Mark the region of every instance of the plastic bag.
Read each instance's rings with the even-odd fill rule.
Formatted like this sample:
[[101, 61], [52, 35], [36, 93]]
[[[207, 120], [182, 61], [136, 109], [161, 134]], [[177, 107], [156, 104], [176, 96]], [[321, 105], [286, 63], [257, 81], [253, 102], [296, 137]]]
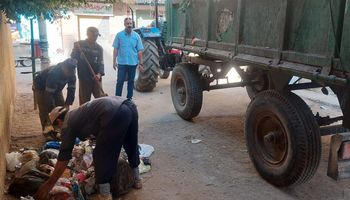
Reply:
[[47, 164], [53, 166], [51, 162], [50, 163], [50, 159], [57, 159], [59, 152], [58, 150], [54, 149], [47, 149], [43, 151], [42, 151], [39, 156], [39, 163], [42, 164]]
[[51, 141], [47, 142], [44, 146], [44, 149], [59, 149], [60, 148], [60, 144], [62, 144], [58, 141]]
[[93, 159], [92, 154], [84, 154], [83, 159], [83, 160], [82, 164], [81, 164], [84, 169], [88, 169], [92, 164], [93, 163]]
[[74, 198], [73, 194], [70, 190], [69, 188], [61, 186], [54, 186], [50, 192], [49, 191], [50, 196], [50, 200], [74, 200]]
[[93, 194], [97, 192], [97, 188], [95, 182], [95, 177], [91, 177], [87, 179], [84, 182], [84, 183], [83, 187], [86, 194], [89, 195]]
[[44, 178], [42, 176], [38, 176], [31, 174], [27, 174], [19, 178], [15, 178], [11, 184], [8, 190], [9, 194], [11, 194], [15, 196], [25, 196], [29, 195], [33, 196], [37, 191], [42, 184], [48, 179], [48, 177]]
[[114, 174], [111, 183], [111, 191], [114, 198], [118, 197], [123, 194], [128, 193], [130, 189], [134, 183], [134, 176], [133, 171], [127, 161], [121, 158], [120, 157], [118, 161], [117, 170]]
[[145, 165], [141, 159], [140, 162], [140, 163], [138, 167], [139, 169], [139, 173], [141, 174], [149, 172], [151, 170], [151, 166], [149, 165]]
[[154, 151], [154, 147], [150, 145], [144, 144], [139, 144], [139, 147], [140, 157], [150, 157]]
[[80, 173], [74, 175], [75, 179], [79, 182], [77, 183], [81, 183], [85, 181], [86, 179], [87, 178], [85, 173], [84, 172], [80, 172]]
[[23, 165], [17, 173], [16, 171], [16, 177], [21, 177], [29, 172], [34, 169], [35, 169], [36, 165], [37, 165], [37, 161], [36, 160], [32, 160], [28, 162]]
[[32, 160], [39, 161], [39, 156], [37, 152], [33, 150], [26, 150], [22, 152], [22, 155], [20, 159], [21, 163], [24, 164]]
[[33, 197], [28, 195], [29, 196], [23, 197], [21, 195], [20, 200], [35, 200]]
[[61, 186], [69, 188], [73, 187], [72, 186], [71, 181], [67, 178], [59, 178], [57, 182], [56, 181], [56, 186]]
[[10, 153], [6, 153], [5, 158], [6, 156], [6, 164], [7, 164], [6, 166], [8, 171], [14, 172], [16, 170], [16, 166], [18, 166], [22, 163], [20, 161], [22, 156], [21, 153], [17, 152], [12, 152]]
[[41, 164], [38, 168], [39, 170], [50, 175], [52, 175], [53, 170], [54, 172], [54, 167], [51, 166], [46, 164]]
[[79, 158], [80, 158], [84, 155], [85, 151], [84, 147], [80, 146], [75, 146], [73, 149], [72, 153], [72, 157]]

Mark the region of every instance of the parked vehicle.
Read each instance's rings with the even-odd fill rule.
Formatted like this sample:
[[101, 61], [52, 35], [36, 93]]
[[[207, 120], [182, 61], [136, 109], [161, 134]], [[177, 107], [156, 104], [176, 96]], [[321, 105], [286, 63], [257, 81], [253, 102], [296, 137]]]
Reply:
[[138, 70], [135, 77], [135, 89], [140, 92], [150, 92], [155, 88], [158, 81], [158, 76], [162, 79], [167, 79], [175, 65], [181, 58], [181, 51], [175, 50], [171, 48], [166, 47], [164, 43], [164, 37], [167, 31], [166, 21], [158, 16], [158, 1], [156, 0], [155, 3], [156, 19], [152, 23], [151, 27], [144, 27], [133, 30], [137, 32], [141, 37], [144, 47], [143, 55], [144, 67], [144, 71], [142, 72]]
[[[298, 1], [254, 0], [168, 0], [166, 4], [168, 29], [166, 45], [170, 48], [180, 49], [184, 52], [183, 61], [174, 68], [171, 80], [171, 92], [173, 104], [179, 116], [188, 121], [199, 114], [202, 106], [203, 91], [235, 87], [245, 87], [251, 100], [246, 112], [245, 127], [246, 142], [251, 160], [262, 178], [274, 185], [283, 187], [303, 183], [312, 178], [318, 167], [321, 155], [321, 136], [338, 133], [332, 138], [330, 158], [328, 174], [337, 179], [349, 176], [349, 152], [345, 150], [350, 147], [348, 134], [344, 133], [350, 126], [350, 90], [349, 83], [350, 61], [350, 13], [348, 0], [304, 0]], [[304, 100], [291, 91], [310, 88], [321, 88], [324, 94], [328, 94], [329, 87], [337, 95], [343, 115], [335, 118], [323, 117], [314, 114]], [[216, 84], [217, 80], [226, 78], [227, 74], [233, 67], [240, 76], [242, 81], [224, 84]], [[293, 76], [309, 80], [308, 82], [291, 81]], [[341, 120], [343, 125], [333, 126], [329, 125]]]

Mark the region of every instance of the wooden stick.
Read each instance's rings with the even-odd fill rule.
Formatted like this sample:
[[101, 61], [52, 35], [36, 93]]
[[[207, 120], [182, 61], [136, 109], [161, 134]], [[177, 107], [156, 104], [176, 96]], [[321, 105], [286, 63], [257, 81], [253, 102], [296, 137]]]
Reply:
[[88, 68], [90, 72], [93, 76], [93, 80], [95, 80], [95, 81], [99, 87], [102, 93], [102, 96], [108, 96], [104, 91], [102, 87], [102, 83], [101, 85], [100, 82], [97, 80], [95, 78], [96, 75], [92, 67], [87, 58], [85, 54], [82, 50], [80, 45], [79, 42], [76, 42], [77, 46], [80, 51], [80, 52], [82, 55], [88, 66]]

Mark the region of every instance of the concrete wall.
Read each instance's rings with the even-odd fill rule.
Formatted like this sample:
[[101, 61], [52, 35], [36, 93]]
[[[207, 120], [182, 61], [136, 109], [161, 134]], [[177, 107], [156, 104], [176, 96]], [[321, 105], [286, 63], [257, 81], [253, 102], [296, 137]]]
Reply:
[[6, 167], [5, 154], [8, 150], [9, 146], [10, 132], [11, 126], [14, 107], [15, 89], [15, 67], [12, 46], [9, 27], [5, 22], [4, 24], [5, 19], [4, 15], [0, 13], [0, 77], [0, 199], [3, 199], [4, 187], [4, 179], [6, 172]]

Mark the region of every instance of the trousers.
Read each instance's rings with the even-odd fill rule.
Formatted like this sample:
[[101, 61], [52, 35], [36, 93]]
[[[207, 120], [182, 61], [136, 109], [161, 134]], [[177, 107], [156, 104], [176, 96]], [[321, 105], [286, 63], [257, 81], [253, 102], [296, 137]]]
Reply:
[[126, 76], [128, 77], [127, 84], [127, 98], [130, 99], [133, 97], [134, 82], [136, 71], [137, 65], [133, 66], [129, 65], [118, 65], [118, 71], [117, 80], [115, 96], [121, 96], [122, 94], [123, 87]]
[[136, 106], [132, 101], [128, 100], [120, 106], [120, 107], [109, 124], [102, 128], [96, 138], [96, 146], [93, 153], [94, 162], [95, 166], [96, 182], [98, 184], [110, 183], [112, 179], [114, 173], [116, 173], [119, 155], [122, 147], [124, 148], [126, 153], [128, 157], [129, 164], [131, 168], [136, 168], [140, 164], [138, 144], [138, 114]]
[[97, 82], [93, 80], [83, 80], [79, 79], [79, 104], [81, 105], [91, 100], [91, 94], [96, 98], [102, 97], [104, 95], [101, 89], [102, 87], [102, 81]]
[[49, 107], [46, 98], [46, 91], [42, 90], [37, 90], [36, 88], [34, 91], [35, 98], [38, 106], [39, 111], [39, 115], [42, 128], [42, 130], [44, 130], [46, 126], [50, 126], [51, 124], [49, 117], [49, 112], [50, 114], [51, 110], [57, 106], [63, 106], [65, 102], [64, 103], [64, 98], [62, 92], [57, 93], [54, 97], [55, 103], [54, 107], [53, 108]]

